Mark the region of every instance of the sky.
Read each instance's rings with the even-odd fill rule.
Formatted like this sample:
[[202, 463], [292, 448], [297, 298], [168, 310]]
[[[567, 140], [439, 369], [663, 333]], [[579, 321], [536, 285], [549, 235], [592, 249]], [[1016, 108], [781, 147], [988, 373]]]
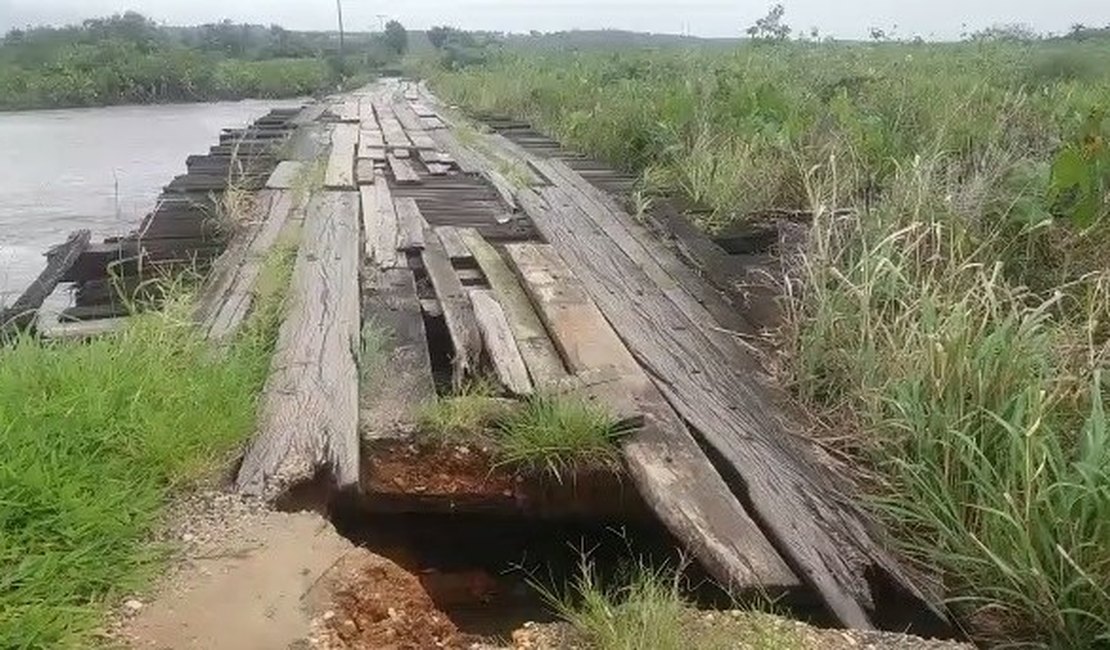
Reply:
[[[414, 30], [444, 23], [465, 29], [519, 32], [609, 28], [666, 33], [686, 33], [699, 36], [735, 36], [765, 13], [771, 3], [762, 0], [494, 0], [342, 0], [348, 30], [376, 29], [383, 18], [395, 18]], [[782, 0], [786, 8], [786, 22], [799, 31], [817, 27], [822, 34], [845, 38], [863, 38], [873, 25], [903, 37], [918, 35], [935, 39], [956, 39], [964, 30], [974, 30], [994, 24], [1025, 23], [1042, 32], [1065, 32], [1072, 23], [1103, 26], [1110, 23], [1110, 0]], [[335, 27], [335, 0], [0, 0], [0, 32], [30, 24], [62, 24], [133, 9], [165, 24], [196, 24], [228, 18], [237, 22], [276, 23], [291, 29], [320, 30]]]

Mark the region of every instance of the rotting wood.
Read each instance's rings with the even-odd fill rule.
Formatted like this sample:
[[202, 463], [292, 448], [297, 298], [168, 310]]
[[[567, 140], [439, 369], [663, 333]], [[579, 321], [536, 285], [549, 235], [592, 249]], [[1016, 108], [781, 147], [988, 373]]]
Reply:
[[[792, 565], [821, 595], [829, 608], [845, 626], [873, 628], [875, 611], [904, 619], [892, 624], [945, 629], [945, 617], [936, 610], [872, 532], [870, 520], [843, 496], [852, 493], [815, 461], [794, 435], [803, 428], [777, 405], [789, 402], [763, 383], [759, 363], [747, 354], [723, 355], [698, 326], [656, 286], [619, 246], [579, 211], [561, 189], [552, 187], [518, 193], [522, 206], [545, 237], [564, 255], [603, 313], [670, 402], [718, 454], [742, 483], [756, 514]], [[883, 584], [884, 602], [877, 603], [872, 585]]]
[[451, 226], [439, 226], [435, 228], [436, 233], [440, 239], [448, 256], [452, 260], [460, 260], [472, 258], [472, 254], [466, 243], [462, 239], [458, 228]]
[[614, 373], [620, 381], [596, 383], [594, 395], [618, 415], [643, 414], [643, 428], [622, 440], [622, 448], [629, 471], [644, 498], [668, 528], [699, 559], [724, 588], [735, 594], [756, 593], [778, 595], [795, 590], [799, 586], [796, 578], [697, 445], [692, 435], [659, 393], [590, 298], [584, 287], [550, 245], [510, 244], [504, 247], [568, 366], [577, 373]]
[[380, 172], [374, 184], [361, 187], [362, 215], [365, 237], [365, 257], [380, 268], [384, 269], [402, 266], [403, 254], [398, 254], [398, 219], [390, 188]]
[[490, 244], [473, 228], [460, 229], [459, 234], [483, 272], [505, 314], [533, 383], [540, 388], [550, 385], [566, 377], [567, 372], [538, 315], [517, 278], [496, 249]]
[[383, 102], [375, 101], [374, 106], [386, 145], [391, 148], [410, 148], [412, 144], [400, 122], [397, 119], [389, 105]]
[[419, 174], [413, 168], [409, 160], [390, 155], [388, 158], [388, 162], [396, 183], [400, 185], [413, 184], [419, 184], [421, 181]]
[[405, 268], [383, 270], [370, 270], [365, 282], [361, 400], [361, 434], [363, 441], [403, 436], [413, 429], [415, 417], [414, 409], [436, 396], [423, 317], [412, 270]]
[[305, 163], [300, 161], [288, 160], [279, 163], [269, 177], [264, 186], [268, 189], [292, 189], [297, 181], [301, 176], [305, 168]]
[[483, 172], [496, 191], [502, 202], [509, 212], [515, 212], [519, 210], [514, 194], [515, 190], [511, 183], [506, 179], [504, 175], [495, 170], [488, 169]]
[[424, 246], [424, 231], [428, 226], [415, 199], [407, 197], [396, 199], [395, 204], [398, 226], [397, 249], [405, 251], [412, 250], [422, 250]]
[[501, 384], [515, 395], [532, 395], [533, 388], [528, 371], [512, 332], [506, 316], [493, 291], [481, 289], [470, 289], [470, 296], [488, 356]]
[[466, 291], [453, 268], [441, 241], [431, 228], [427, 228], [424, 233], [425, 247], [422, 252], [424, 266], [444, 312], [445, 319], [454, 350], [452, 361], [452, 376], [455, 387], [461, 387], [466, 377], [477, 371], [482, 348], [482, 339], [473, 308]]
[[355, 155], [359, 134], [357, 125], [341, 123], [334, 125], [332, 133], [332, 147], [326, 168], [324, 186], [330, 189], [355, 189], [354, 167]]
[[306, 212], [302, 242], [292, 274], [289, 312], [280, 330], [269, 377], [261, 401], [258, 432], [247, 451], [235, 482], [239, 492], [271, 498], [292, 482], [309, 478], [321, 467], [329, 468], [335, 484], [341, 489], [357, 488], [359, 479], [358, 400], [358, 373], [356, 359], [359, 347], [360, 327], [358, 268], [359, 202], [356, 192], [324, 192], [310, 199]]
[[42, 305], [76, 261], [90, 244], [91, 234], [90, 230], [79, 230], [70, 234], [65, 242], [52, 248], [46, 253], [47, 265], [41, 273], [9, 307], [0, 311], [0, 340], [8, 338], [20, 331], [29, 329], [34, 323]]

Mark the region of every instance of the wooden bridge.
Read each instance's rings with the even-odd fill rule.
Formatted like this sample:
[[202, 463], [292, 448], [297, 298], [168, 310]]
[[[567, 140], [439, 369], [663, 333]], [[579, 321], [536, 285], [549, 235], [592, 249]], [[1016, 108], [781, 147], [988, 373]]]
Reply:
[[[196, 319], [214, 341], [232, 336], [248, 313], [261, 262], [284, 234], [300, 233], [289, 304], [261, 409], [257, 436], [247, 450], [236, 480], [239, 490], [272, 498], [324, 471], [340, 490], [357, 493], [365, 479], [364, 452], [373, 441], [410, 437], [416, 405], [436, 395], [437, 385], [459, 385], [468, 377], [490, 372], [509, 395], [572, 390], [642, 425], [622, 443], [626, 470], [643, 502], [715, 579], [733, 594], [811, 594], [844, 626], [942, 632], [948, 623], [885, 548], [881, 532], [853, 503], [852, 491], [819, 462], [804, 439], [806, 426], [786, 394], [774, 385], [744, 337], [758, 333], [766, 314], [752, 305], [744, 262], [764, 254], [755, 247], [734, 255], [702, 233], [674, 206], [663, 201], [633, 217], [622, 203], [635, 179], [568, 150], [523, 123], [498, 118], [474, 123], [445, 108], [422, 84], [388, 78], [358, 92], [289, 112], [274, 112], [245, 131], [228, 132], [208, 156], [189, 159], [190, 172], [169, 185], [157, 208], [130, 237], [96, 245], [79, 233], [53, 255], [37, 293], [60, 281], [78, 282], [78, 306], [68, 316], [83, 319], [121, 317], [109, 287], [134, 291], [150, 268], [187, 262], [208, 272]], [[362, 332], [370, 326], [387, 332], [389, 343], [380, 382], [359, 381]], [[255, 192], [252, 217], [227, 227], [217, 216], [229, 191]], [[449, 367], [436, 368], [434, 348], [448, 347]], [[428, 323], [442, 324], [442, 338]]]

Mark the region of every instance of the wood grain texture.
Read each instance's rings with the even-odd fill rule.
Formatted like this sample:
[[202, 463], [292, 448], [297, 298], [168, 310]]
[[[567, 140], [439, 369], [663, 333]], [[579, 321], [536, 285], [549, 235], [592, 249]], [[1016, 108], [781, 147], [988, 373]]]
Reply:
[[[741, 480], [761, 522], [797, 570], [820, 593], [831, 611], [846, 625], [859, 628], [874, 628], [873, 613], [881, 608], [893, 615], [902, 612], [925, 612], [901, 623], [935, 624], [939, 615], [873, 533], [870, 520], [842, 496], [852, 492], [835, 480], [794, 437], [803, 429], [777, 406], [787, 401], [762, 382], [760, 365], [747, 354], [725, 355], [695, 322], [561, 188], [551, 187], [518, 193], [522, 206], [541, 232], [569, 262], [597, 305], [679, 414], [695, 428]], [[872, 580], [882, 580], [896, 596], [878, 604], [872, 591]]]
[[364, 336], [373, 338], [375, 345], [364, 346], [364, 355], [370, 347], [378, 352], [374, 358], [363, 358], [360, 429], [363, 440], [403, 437], [414, 429], [417, 408], [436, 395], [424, 322], [413, 273], [410, 269], [399, 268], [386, 270], [371, 269], [364, 280], [363, 325]]
[[541, 388], [554, 384], [567, 376], [567, 371], [544, 326], [516, 276], [499, 252], [473, 228], [460, 229], [459, 234], [482, 270], [505, 314], [533, 383]]
[[374, 184], [362, 186], [360, 190], [366, 258], [383, 270], [401, 265], [401, 258], [398, 254], [398, 219], [391, 191], [385, 178], [379, 174]]
[[358, 409], [358, 374], [356, 361], [360, 331], [358, 224], [358, 194], [353, 192], [326, 192], [313, 197], [307, 206], [303, 235], [290, 286], [290, 307], [278, 337], [270, 376], [262, 396], [257, 433], [244, 458], [235, 484], [240, 492], [271, 497], [291, 482], [310, 477], [321, 467], [327, 467], [339, 489], [357, 487], [359, 478]]
[[376, 172], [374, 161], [360, 157], [356, 162], [356, 180], [359, 186], [372, 184], [375, 182]]
[[493, 291], [481, 289], [470, 289], [470, 296], [489, 359], [501, 384], [510, 392], [516, 395], [528, 395], [533, 393], [533, 386], [527, 369], [504, 312]]
[[459, 229], [453, 226], [437, 226], [435, 230], [440, 239], [449, 258], [453, 260], [461, 260], [471, 258], [472, 254], [469, 248], [461, 237]]
[[723, 586], [734, 593], [757, 592], [780, 594], [798, 588], [798, 581], [706, 457], [680, 419], [669, 406], [591, 300], [588, 292], [551, 246], [534, 244], [508, 244], [504, 248], [570, 369], [576, 373], [611, 375], [616, 381], [590, 382], [591, 395], [619, 417], [642, 414], [644, 427], [624, 440], [621, 447], [629, 470], [641, 494], [672, 533], [691, 551]]
[[395, 200], [398, 225], [398, 232], [397, 249], [406, 251], [413, 250], [418, 251], [424, 249], [424, 232], [428, 225], [420, 210], [416, 198], [406, 197]]
[[77, 230], [70, 234], [65, 242], [51, 249], [46, 253], [47, 263], [46, 268], [38, 276], [11, 305], [0, 311], [0, 339], [7, 338], [22, 330], [30, 328], [37, 318], [38, 310], [54, 290], [64, 276], [90, 244], [92, 233], [88, 230]]
[[396, 183], [400, 185], [417, 184], [421, 182], [420, 176], [413, 167], [409, 160], [400, 158], [391, 154], [388, 158], [388, 163], [393, 174]]
[[[252, 223], [250, 235], [246, 237], [242, 255], [236, 254], [240, 246], [232, 246], [217, 262], [211, 275], [216, 281], [202, 295], [202, 305], [210, 291], [215, 300], [214, 307], [200, 323], [208, 339], [218, 342], [227, 342], [238, 332], [253, 306], [256, 284], [267, 257], [290, 221], [303, 219], [291, 190], [261, 192], [257, 200], [259, 215]], [[232, 266], [231, 272], [221, 277], [215, 270], [226, 263]]]
[[355, 185], [354, 165], [355, 155], [359, 134], [357, 125], [351, 124], [335, 124], [332, 131], [332, 147], [326, 168], [324, 184], [328, 189], [354, 189]]
[[422, 253], [424, 266], [444, 313], [454, 352], [452, 359], [453, 381], [456, 387], [461, 387], [466, 377], [475, 373], [479, 366], [482, 349], [482, 339], [473, 308], [466, 291], [453, 268], [441, 241], [432, 229], [428, 228], [424, 232], [425, 246]]

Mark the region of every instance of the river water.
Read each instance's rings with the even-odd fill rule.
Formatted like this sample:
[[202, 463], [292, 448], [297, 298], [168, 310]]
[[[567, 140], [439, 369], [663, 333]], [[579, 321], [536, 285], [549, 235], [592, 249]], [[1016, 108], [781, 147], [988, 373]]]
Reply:
[[63, 241], [73, 229], [91, 229], [94, 242], [105, 236], [124, 234], [135, 227], [152, 207], [162, 187], [178, 174], [184, 173], [186, 156], [206, 153], [224, 127], [242, 127], [276, 107], [301, 105], [298, 101], [246, 101], [199, 104], [115, 107], [0, 113], [0, 305], [12, 302], [45, 266], [44, 251]]

